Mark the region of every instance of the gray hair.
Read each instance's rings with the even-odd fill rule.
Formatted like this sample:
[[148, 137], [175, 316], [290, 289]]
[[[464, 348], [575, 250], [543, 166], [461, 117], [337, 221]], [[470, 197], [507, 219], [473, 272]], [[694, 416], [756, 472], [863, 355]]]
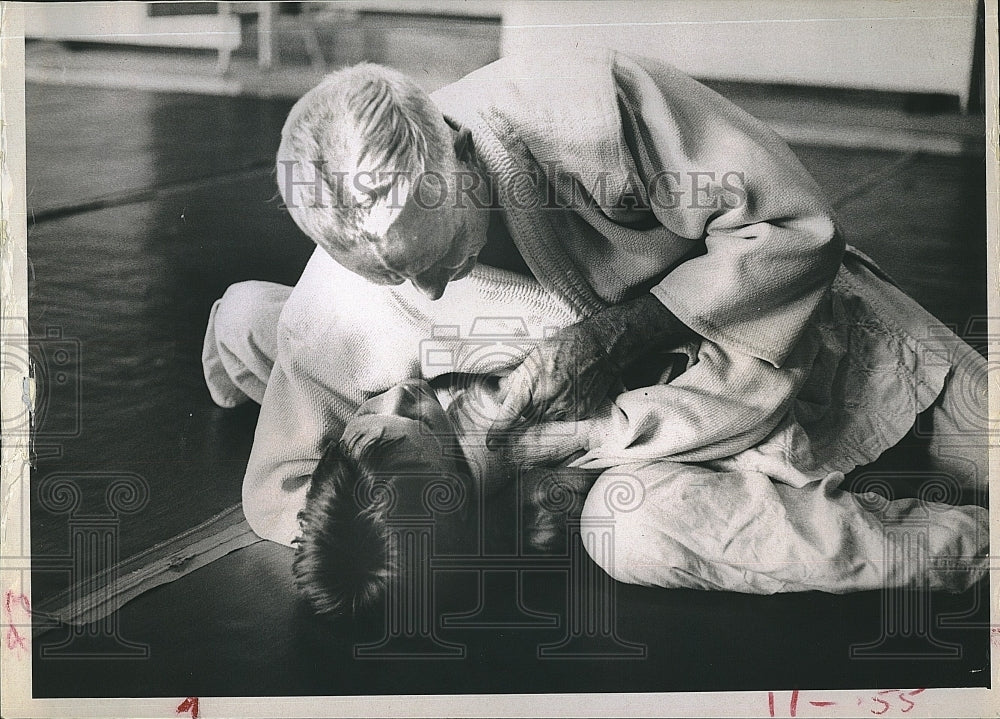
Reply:
[[449, 133], [442, 116], [430, 97], [404, 74], [382, 66], [365, 63], [332, 73], [293, 106], [283, 128], [277, 159], [278, 189], [296, 224], [320, 246], [348, 250], [364, 240], [377, 241], [380, 228], [386, 227], [405, 201], [415, 178], [425, 171], [446, 167], [446, 158], [452, 153]]

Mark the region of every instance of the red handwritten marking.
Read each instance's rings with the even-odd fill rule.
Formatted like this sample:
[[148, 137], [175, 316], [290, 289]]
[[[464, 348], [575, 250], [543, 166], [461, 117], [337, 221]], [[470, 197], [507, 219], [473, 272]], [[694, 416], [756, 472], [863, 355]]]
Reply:
[[6, 645], [8, 650], [21, 650], [28, 651], [28, 647], [24, 638], [13, 625], [9, 625], [7, 630], [6, 637]]
[[[799, 698], [799, 690], [792, 690], [789, 705], [789, 715], [796, 718]], [[773, 691], [768, 691], [768, 708], [770, 717], [775, 717], [775, 696]], [[824, 703], [810, 702], [815, 705], [828, 705], [833, 703], [831, 702]]]
[[[870, 709], [871, 714], [880, 715], [887, 713], [891, 709], [895, 708], [904, 713], [909, 713], [917, 704], [906, 697], [911, 696], [916, 696], [925, 691], [925, 687], [907, 691], [896, 689], [879, 690], [876, 695], [871, 696], [870, 700], [881, 706], [881, 709]], [[902, 706], [897, 706], [885, 699], [879, 697], [895, 694]], [[859, 707], [861, 704], [861, 700], [859, 697], [858, 701]]]
[[[13, 605], [15, 598], [15, 594], [12, 590], [8, 590], [5, 594], [5, 609], [8, 616], [12, 621], [13, 618]], [[30, 601], [27, 596], [22, 593], [17, 595], [16, 594], [16, 599], [23, 609], [30, 615], [31, 611]]]
[[826, 707], [835, 705], [835, 702], [829, 701], [810, 701], [809, 703], [814, 706], [819, 707]]
[[4, 600], [4, 610], [7, 627], [5, 634], [5, 642], [8, 650], [30, 652], [26, 639], [18, 630], [15, 624], [14, 615], [15, 601], [30, 617], [31, 611], [30, 599], [22, 593], [16, 595], [12, 590], [6, 590]]
[[916, 704], [908, 699], [907, 699], [902, 690], [899, 694], [899, 699], [909, 705], [901, 710], [904, 713], [909, 712]]
[[188, 697], [176, 708], [176, 713], [179, 714], [186, 712], [190, 712], [191, 719], [198, 719], [199, 715], [199, 697]]
[[877, 711], [874, 709], [870, 710], [872, 714], [881, 715], [886, 713], [890, 708], [890, 704], [884, 700], [880, 698], [876, 697], [872, 697], [872, 700], [881, 704], [885, 706], [881, 711]]

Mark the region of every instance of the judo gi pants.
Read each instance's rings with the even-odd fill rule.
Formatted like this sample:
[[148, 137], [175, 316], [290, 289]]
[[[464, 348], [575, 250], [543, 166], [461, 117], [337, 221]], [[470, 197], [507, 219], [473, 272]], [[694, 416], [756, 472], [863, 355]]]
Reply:
[[[977, 581], [985, 573], [989, 515], [981, 506], [957, 506], [952, 484], [931, 482], [916, 498], [900, 499], [868, 492], [857, 494], [841, 491], [842, 474], [835, 472], [822, 481], [800, 488], [783, 485], [756, 471], [720, 471], [707, 464], [687, 464], [659, 460], [624, 465], [603, 471], [588, 494], [580, 520], [585, 547], [594, 561], [619, 581], [656, 586], [719, 589], [758, 593], [811, 590], [842, 592], [891, 586], [909, 586], [958, 591]], [[261, 403], [277, 350], [277, 328], [281, 310], [293, 288], [253, 280], [231, 286], [211, 310], [203, 353], [205, 377], [214, 402], [230, 408], [248, 400]], [[963, 343], [938, 400], [921, 417], [927, 435], [928, 474], [955, 478], [962, 488], [975, 490], [985, 499], [988, 470], [985, 447], [987, 432], [987, 364], [980, 354]], [[914, 302], [912, 311], [922, 313], [929, 324], [941, 325]], [[902, 557], [906, 547], [918, 547]]]

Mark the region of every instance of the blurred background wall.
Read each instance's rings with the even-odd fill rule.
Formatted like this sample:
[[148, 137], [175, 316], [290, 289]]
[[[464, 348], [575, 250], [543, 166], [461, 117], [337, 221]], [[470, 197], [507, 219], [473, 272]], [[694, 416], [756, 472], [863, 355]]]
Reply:
[[[231, 93], [297, 94], [330, 67], [363, 59], [421, 69], [429, 84], [444, 82], [510, 52], [530, 52], [536, 48], [593, 43], [663, 58], [698, 79], [947, 95], [965, 109], [978, 84], [974, 55], [978, 0], [636, 0], [628, 2], [544, 0], [351, 0], [335, 2], [26, 3], [26, 37], [71, 44], [72, 49], [120, 47], [178, 49], [214, 54], [213, 61], [192, 75], [192, 58], [173, 57], [180, 76], [187, 75], [192, 86]], [[102, 68], [92, 58], [73, 64], [60, 55], [59, 69], [96, 83]], [[283, 67], [305, 65], [310, 71], [269, 84], [259, 70], [269, 70], [273, 81]], [[29, 80], [46, 80], [44, 56], [29, 54]], [[120, 80], [142, 84], [142, 60], [120, 69]], [[169, 67], [162, 64], [149, 72], [169, 76]]]
[[694, 77], [725, 80], [953, 94], [965, 105], [972, 77], [976, 13], [976, 0], [895, 0], [888, 2], [861, 0], [757, 0], [748, 3], [729, 0], [679, 0], [621, 3], [514, 0], [503, 4], [503, 53], [520, 52], [544, 46], [586, 43], [632, 49], [635, 53], [663, 58]]

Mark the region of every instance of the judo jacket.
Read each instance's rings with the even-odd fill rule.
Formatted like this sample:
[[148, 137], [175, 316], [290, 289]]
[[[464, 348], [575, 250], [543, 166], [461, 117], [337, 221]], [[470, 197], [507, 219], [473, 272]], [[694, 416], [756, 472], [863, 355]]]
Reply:
[[[736, 456], [780, 436], [823, 437], [822, 453], [796, 452], [810, 461], [767, 471], [797, 486], [873, 458], [900, 439], [941, 390], [949, 362], [928, 362], [912, 331], [877, 309], [879, 300], [854, 300], [856, 284], [872, 289], [873, 276], [856, 263], [849, 273], [841, 264], [845, 246], [820, 190], [779, 136], [725, 99], [664, 63], [610, 51], [504, 58], [432, 94], [448, 122], [471, 132], [477, 160], [494, 188], [505, 224], [534, 278], [480, 265], [433, 302], [408, 285], [376, 287], [343, 268], [318, 247], [281, 311], [273, 369], [268, 379], [243, 489], [244, 511], [259, 535], [290, 545], [311, 474], [328, 441], [338, 439], [348, 418], [362, 401], [409, 377], [433, 378], [451, 372], [502, 373], [519, 364], [536, 338], [648, 291], [703, 338], [694, 367], [654, 392], [623, 394], [585, 460], [593, 467], [654, 458], [702, 462]], [[863, 342], [836, 329], [852, 325], [873, 333]], [[866, 405], [843, 414], [846, 390]], [[761, 450], [746, 468], [756, 470], [776, 453]], [[796, 413], [795, 401], [805, 387], [809, 395]], [[857, 352], [879, 354], [877, 358], [851, 358]], [[843, 291], [830, 294], [836, 276]], [[843, 418], [872, 418], [844, 425]], [[878, 322], [857, 322], [859, 313]]]

